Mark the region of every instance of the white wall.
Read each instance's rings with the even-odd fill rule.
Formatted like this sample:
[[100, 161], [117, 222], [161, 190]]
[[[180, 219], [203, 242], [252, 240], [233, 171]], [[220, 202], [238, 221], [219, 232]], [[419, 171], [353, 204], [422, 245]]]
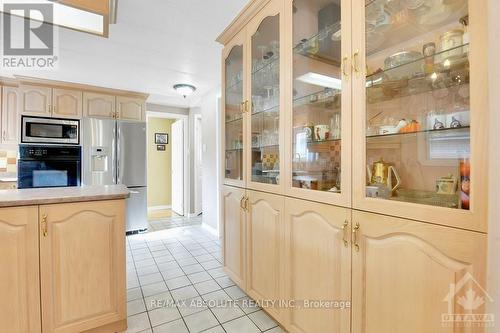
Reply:
[[[217, 88], [202, 97], [198, 106], [191, 109], [190, 118], [194, 119], [194, 114], [202, 114], [202, 140], [206, 148], [203, 152], [202, 159], [203, 166], [202, 197], [203, 224], [211, 228], [214, 232], [218, 232], [219, 192], [219, 179], [218, 166], [219, 150], [217, 137], [219, 136], [218, 129], [218, 125], [220, 113], [217, 109], [217, 99], [220, 94], [220, 88]], [[194, 190], [191, 194], [194, 195]]]
[[498, 172], [500, 168], [500, 132], [498, 129], [500, 122], [500, 21], [498, 17], [500, 10], [500, 0], [489, 0], [489, 7], [487, 11], [489, 14], [489, 65], [490, 71], [489, 82], [490, 88], [489, 92], [490, 100], [490, 140], [489, 155], [490, 159], [489, 178], [489, 205], [490, 209], [489, 224], [489, 251], [488, 266], [489, 270], [488, 277], [488, 288], [490, 295], [495, 301], [491, 306], [489, 311], [495, 314], [496, 323], [496, 327], [490, 329], [489, 333], [498, 333], [500, 330], [500, 207], [499, 202], [500, 178]]

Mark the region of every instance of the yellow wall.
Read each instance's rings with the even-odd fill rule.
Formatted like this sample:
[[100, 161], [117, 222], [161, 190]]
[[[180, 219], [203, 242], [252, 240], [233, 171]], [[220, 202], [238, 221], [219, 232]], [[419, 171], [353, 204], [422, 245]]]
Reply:
[[[148, 207], [159, 206], [171, 206], [171, 125], [175, 120], [159, 118], [148, 118], [148, 164]], [[155, 133], [168, 133], [169, 137], [169, 143], [166, 147], [166, 151], [157, 151], [157, 146], [155, 143]]]

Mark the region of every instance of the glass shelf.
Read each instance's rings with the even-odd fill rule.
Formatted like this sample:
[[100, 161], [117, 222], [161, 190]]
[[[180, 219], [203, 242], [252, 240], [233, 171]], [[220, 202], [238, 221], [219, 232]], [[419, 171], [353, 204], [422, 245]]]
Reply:
[[226, 124], [232, 124], [243, 120], [243, 118], [241, 117], [233, 119], [229, 120], [226, 120]]
[[279, 149], [279, 145], [277, 144], [272, 144], [270, 145], [266, 145], [262, 146], [252, 147], [252, 150], [270, 150]]
[[256, 75], [260, 73], [264, 72], [264, 70], [268, 69], [274, 65], [280, 60], [279, 56], [274, 55], [271, 60], [270, 58], [267, 63], [268, 64], [263, 65], [252, 71], [252, 76]]
[[341, 61], [336, 48], [331, 48], [329, 52], [321, 52], [323, 41], [329, 39], [330, 41], [335, 40], [340, 46], [340, 41], [341, 29], [340, 22], [335, 23], [327, 26], [310, 38], [303, 39], [293, 48], [293, 52], [309, 58], [333, 65], [340, 66]]
[[274, 105], [276, 106], [273, 106], [264, 110], [260, 110], [258, 111], [252, 112], [252, 116], [256, 116], [264, 114], [274, 113], [278, 113], [279, 111], [279, 105]]
[[[424, 75], [423, 71], [419, 73], [414, 73], [414, 69], [421, 63], [423, 69], [423, 64], [428, 57], [424, 57], [418, 60], [400, 65], [400, 66], [372, 74], [367, 77], [366, 85], [367, 89], [367, 99], [370, 104], [374, 104], [405, 97], [422, 94], [433, 91], [469, 84], [469, 64], [467, 54], [463, 54], [459, 57], [447, 58], [438, 63], [434, 63], [434, 70]], [[455, 51], [459, 51], [469, 45], [465, 45], [436, 54], [435, 58], [440, 56], [442, 57]]]
[[[340, 108], [340, 103], [339, 99], [341, 96], [341, 91], [332, 89], [329, 93], [325, 93], [325, 90], [324, 90], [303, 96], [301, 96], [294, 98], [293, 103], [294, 108], [301, 106], [307, 106], [327, 109], [331, 109], [334, 105], [336, 108]], [[321, 95], [326, 95], [322, 98]]]
[[388, 138], [394, 137], [395, 138], [410, 136], [414, 135], [412, 136], [423, 134], [435, 134], [437, 135], [445, 133], [458, 132], [469, 132], [470, 130], [470, 126], [462, 126], [464, 127], [448, 128], [429, 130], [425, 130], [410, 132], [396, 133], [376, 135], [371, 135], [365, 136], [368, 138], [366, 139]]

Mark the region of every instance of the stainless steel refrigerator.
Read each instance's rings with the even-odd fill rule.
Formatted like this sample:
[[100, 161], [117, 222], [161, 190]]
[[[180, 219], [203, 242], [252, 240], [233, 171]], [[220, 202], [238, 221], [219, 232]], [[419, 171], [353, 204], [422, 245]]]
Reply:
[[82, 122], [83, 162], [83, 175], [82, 184], [87, 185], [101, 185], [122, 184], [128, 187], [130, 191], [130, 197], [127, 201], [127, 233], [147, 230], [147, 167], [146, 124], [108, 119], [84, 118]]

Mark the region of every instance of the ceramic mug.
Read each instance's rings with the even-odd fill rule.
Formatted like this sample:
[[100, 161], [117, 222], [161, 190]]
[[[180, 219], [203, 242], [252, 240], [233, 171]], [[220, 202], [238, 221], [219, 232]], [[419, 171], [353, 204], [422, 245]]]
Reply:
[[329, 138], [330, 126], [328, 125], [316, 125], [314, 128], [314, 132], [315, 140], [318, 141], [324, 141], [328, 139]]

